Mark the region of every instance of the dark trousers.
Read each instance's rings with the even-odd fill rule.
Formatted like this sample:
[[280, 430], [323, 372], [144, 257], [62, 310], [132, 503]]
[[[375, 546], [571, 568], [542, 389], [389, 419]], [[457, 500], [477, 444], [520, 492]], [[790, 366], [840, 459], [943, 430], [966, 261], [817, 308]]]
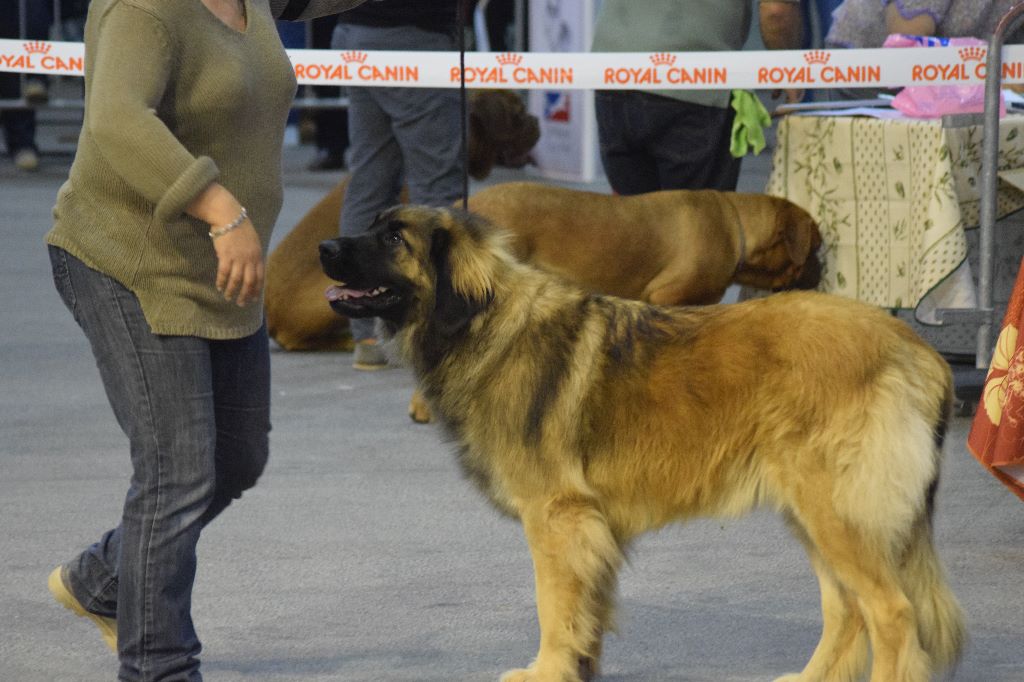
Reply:
[[[349, 146], [347, 110], [342, 108], [317, 108], [313, 114], [315, 125], [315, 144], [318, 150], [340, 157]], [[312, 19], [312, 48], [317, 49], [329, 49], [337, 19], [335, 15]], [[342, 88], [330, 86], [313, 86], [313, 93], [316, 98], [324, 99], [339, 98], [342, 94]]]
[[[52, 18], [52, 4], [38, 0], [27, 1], [26, 36], [20, 36], [19, 0], [0, 0], [0, 38], [14, 39], [21, 38], [36, 40], [47, 39]], [[0, 125], [3, 129], [7, 152], [12, 156], [21, 150], [27, 148], [35, 150], [36, 119], [34, 110], [27, 108], [0, 109]], [[21, 97], [21, 75], [16, 73], [0, 73], [0, 99], [17, 99]]]
[[741, 163], [729, 153], [731, 131], [735, 113], [731, 107], [721, 108], [700, 105], [637, 91], [597, 91], [595, 95], [596, 114], [602, 164], [612, 189], [618, 194], [629, 195], [668, 189], [699, 189], [736, 190]]

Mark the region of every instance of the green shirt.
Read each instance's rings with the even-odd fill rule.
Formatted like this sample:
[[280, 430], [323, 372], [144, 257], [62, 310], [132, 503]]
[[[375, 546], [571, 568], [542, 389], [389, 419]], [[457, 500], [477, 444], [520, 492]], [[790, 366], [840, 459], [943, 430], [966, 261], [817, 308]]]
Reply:
[[[592, 52], [644, 52], [733, 51], [741, 50], [747, 39], [751, 25], [753, 0], [609, 0], [603, 0], [596, 23]], [[652, 93], [699, 104], [724, 108], [729, 106], [730, 90], [650, 90]]]
[[54, 208], [55, 223], [45, 240], [68, 251], [89, 266], [112, 277], [136, 294], [154, 334], [199, 336], [214, 339], [240, 338], [258, 331], [263, 319], [262, 300], [242, 308], [226, 300], [215, 288], [217, 261], [206, 223], [184, 214], [185, 207], [215, 179], [226, 187], [245, 206], [266, 250], [282, 203], [281, 152], [286, 119], [296, 88], [294, 71], [279, 39], [268, 0], [246, 0], [247, 26], [243, 33], [228, 27], [197, 0], [91, 0], [85, 32], [85, 115], [75, 158]]

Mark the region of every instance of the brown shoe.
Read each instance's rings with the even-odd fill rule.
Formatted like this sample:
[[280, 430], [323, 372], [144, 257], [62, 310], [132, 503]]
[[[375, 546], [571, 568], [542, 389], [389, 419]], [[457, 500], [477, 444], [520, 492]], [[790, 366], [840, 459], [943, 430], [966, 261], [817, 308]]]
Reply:
[[356, 342], [354, 354], [353, 368], [358, 370], [367, 371], [374, 371], [384, 369], [388, 367], [388, 359], [380, 347], [375, 339], [367, 339]]

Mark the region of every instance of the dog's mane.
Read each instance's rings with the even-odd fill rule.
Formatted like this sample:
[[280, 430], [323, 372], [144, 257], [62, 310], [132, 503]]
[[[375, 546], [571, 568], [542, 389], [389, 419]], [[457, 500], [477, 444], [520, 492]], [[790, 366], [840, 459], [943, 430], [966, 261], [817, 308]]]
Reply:
[[453, 288], [458, 294], [474, 301], [486, 301], [494, 295], [499, 272], [522, 266], [511, 254], [509, 235], [482, 217], [459, 209], [450, 209], [450, 221], [449, 232], [451, 241], [448, 253], [451, 266]]

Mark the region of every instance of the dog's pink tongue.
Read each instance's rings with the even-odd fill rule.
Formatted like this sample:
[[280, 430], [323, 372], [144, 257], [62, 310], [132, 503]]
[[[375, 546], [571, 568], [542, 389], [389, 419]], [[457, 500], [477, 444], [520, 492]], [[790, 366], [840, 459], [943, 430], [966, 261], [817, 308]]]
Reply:
[[365, 296], [367, 291], [350, 289], [335, 285], [331, 285], [325, 292], [325, 298], [329, 301], [334, 301], [343, 299], [358, 298]]

